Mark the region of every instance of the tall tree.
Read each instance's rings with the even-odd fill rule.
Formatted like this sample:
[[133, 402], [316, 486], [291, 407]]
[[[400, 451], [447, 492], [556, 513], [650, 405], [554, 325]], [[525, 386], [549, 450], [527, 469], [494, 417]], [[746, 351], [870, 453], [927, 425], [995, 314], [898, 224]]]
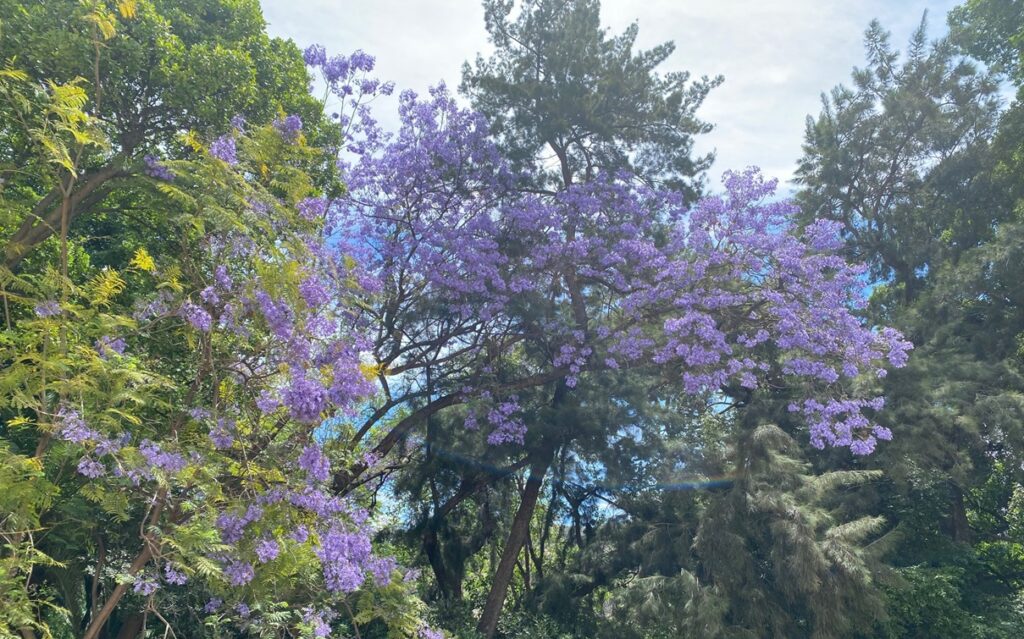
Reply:
[[[1021, 23], [994, 19], [1014, 3], [971, 2], [951, 15], [953, 38], [928, 45], [922, 28], [915, 33], [904, 61], [889, 47], [886, 35], [876, 23], [866, 33], [869, 68], [854, 71], [855, 90], [836, 88], [818, 121], [810, 121], [800, 175], [806, 220], [824, 216], [844, 221], [848, 251], [873, 262], [871, 321], [895, 322], [918, 345], [907, 368], [888, 377], [885, 386], [892, 409], [882, 418], [902, 435], [875, 459], [892, 482], [880, 485], [881, 512], [902, 530], [908, 541], [893, 554], [906, 581], [892, 588], [892, 636], [983, 636], [977, 619], [1009, 636], [1019, 631], [1021, 619], [1007, 602], [1020, 587], [1020, 565], [1011, 558], [1020, 541], [1012, 535], [1013, 491], [992, 488], [1021, 480], [1014, 471], [1020, 454], [1022, 373], [1017, 342], [1024, 326], [1015, 284], [1019, 232], [1020, 170], [1016, 158], [1020, 147], [1019, 106], [1000, 114], [995, 73], [1013, 69], [1014, 34]], [[942, 600], [938, 618], [904, 617], [905, 610]], [[990, 71], [983, 72], [963, 56], [965, 51], [979, 55]]]
[[[74, 224], [83, 214], [120, 208], [107, 200], [119, 190], [131, 190], [145, 173], [144, 155], [174, 154], [180, 147], [179, 135], [193, 131], [209, 139], [229, 130], [228, 119], [240, 114], [256, 124], [266, 124], [282, 112], [298, 114], [305, 121], [307, 134], [316, 143], [329, 146], [338, 144], [337, 130], [322, 126], [324, 114], [307, 90], [307, 75], [299, 49], [289, 42], [267, 36], [257, 0], [138, 0], [133, 2], [58, 0], [46, 3], [5, 0], [0, 3], [0, 58], [27, 73], [33, 82], [63, 84], [78, 79], [91, 98], [84, 107], [109, 144], [82, 150], [76, 174], [45, 180], [25, 180], [25, 175], [48, 175], [43, 171], [23, 171], [36, 161], [28, 146], [17, 142], [17, 127], [3, 127], [0, 136], [13, 136], [0, 159], [0, 173], [9, 189], [18, 186], [22, 209], [7, 212], [7, 219], [0, 219], [7, 268], [14, 268], [37, 246], [61, 228], [60, 192], [68, 192], [65, 224]], [[4, 111], [5, 120], [15, 115]]]
[[633, 23], [622, 34], [611, 37], [600, 21], [600, 3], [596, 0], [524, 0], [484, 0], [487, 33], [496, 50], [489, 58], [478, 57], [474, 66], [464, 65], [462, 89], [471, 97], [474, 107], [488, 118], [514, 168], [530, 170], [532, 186], [543, 189], [567, 189], [572, 183], [592, 181], [598, 174], [625, 170], [648, 182], [682, 190], [691, 198], [698, 192], [713, 156], [693, 157], [694, 137], [712, 129], [695, 115], [709, 91], [721, 83], [721, 77], [691, 82], [688, 72], [672, 72], [661, 75], [654, 71], [674, 53], [674, 44], [669, 41], [646, 51], [633, 51], [639, 27]]
[[805, 150], [796, 177], [802, 187], [798, 197], [805, 220], [831, 219], [842, 224], [852, 258], [871, 264], [873, 281], [891, 281], [909, 301], [935, 260], [946, 251], [963, 251], [982, 242], [1005, 209], [991, 205], [991, 220], [957, 214], [979, 202], [991, 201], [994, 193], [986, 178], [988, 172], [986, 147], [996, 125], [999, 105], [996, 80], [959, 55], [950, 41], [929, 42], [924, 20], [912, 37], [904, 60], [890, 44], [889, 35], [876, 20], [864, 34], [868, 66], [853, 71], [853, 87], [838, 86], [823, 98], [823, 111], [817, 119], [808, 117]]

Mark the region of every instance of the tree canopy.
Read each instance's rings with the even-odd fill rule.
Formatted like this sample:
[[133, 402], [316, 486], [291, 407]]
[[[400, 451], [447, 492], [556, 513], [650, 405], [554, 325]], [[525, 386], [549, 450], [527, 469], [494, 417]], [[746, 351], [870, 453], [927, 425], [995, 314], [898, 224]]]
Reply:
[[151, 637], [563, 638], [644, 639], [1018, 637], [1023, 629], [1024, 318], [1021, 293], [1024, 120], [1019, 100], [1024, 23], [1014, 2], [971, 0], [949, 14], [949, 35], [930, 41], [923, 19], [902, 55], [878, 21], [866, 28], [866, 64], [822, 98], [822, 113], [809, 116], [793, 199], [756, 168], [708, 174], [714, 157], [695, 154], [695, 139], [713, 130], [698, 111], [721, 80], [660, 71], [674, 45], [636, 50], [637, 24], [616, 35], [603, 26], [597, 0], [487, 0], [482, 4], [493, 52], [464, 65], [460, 98], [440, 82], [425, 95], [399, 92], [397, 130], [382, 129], [373, 102], [396, 88], [374, 75], [374, 56], [271, 38], [256, 0], [0, 0], [0, 232], [6, 245], [0, 292], [0, 637], [115, 639]]

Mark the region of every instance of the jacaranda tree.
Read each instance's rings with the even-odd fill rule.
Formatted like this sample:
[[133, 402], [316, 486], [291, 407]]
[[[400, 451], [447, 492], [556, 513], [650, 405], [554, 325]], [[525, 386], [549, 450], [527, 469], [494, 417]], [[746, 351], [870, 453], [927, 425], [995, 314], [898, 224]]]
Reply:
[[[371, 551], [372, 520], [357, 494], [343, 499], [328, 492], [332, 464], [351, 464], [353, 450], [331, 450], [332, 425], [322, 417], [354, 409], [373, 389], [359, 353], [368, 347], [367, 326], [357, 311], [368, 291], [352, 259], [330, 247], [322, 193], [342, 190], [321, 172], [335, 152], [310, 145], [300, 116], [282, 114], [261, 127], [237, 114], [214, 139], [189, 130], [167, 140], [165, 161], [148, 154], [131, 188], [150, 191], [135, 204], [147, 208], [153, 236], [123, 236], [133, 245], [100, 251], [105, 265], [91, 264], [92, 238], [71, 229], [82, 160], [112, 144], [96, 106], [97, 90], [79, 79], [39, 84], [27, 73], [11, 66], [0, 77], [9, 136], [23, 140], [37, 175], [19, 171], [7, 212], [17, 212], [33, 188], [56, 188], [46, 199], [61, 219], [56, 251], [17, 273], [4, 271], [4, 338], [0, 345], [3, 428], [4, 493], [1, 630], [5, 636], [135, 637], [157, 623], [167, 632], [235, 631], [327, 637], [332, 625], [350, 629], [382, 619], [397, 636], [429, 635], [394, 559]], [[337, 78], [366, 98], [389, 89], [366, 79], [374, 60], [361, 53], [344, 58]], [[121, 3], [119, 24], [103, 23], [103, 29], [121, 28], [152, 7]], [[102, 44], [114, 35], [97, 31], [96, 65], [107, 64]], [[112, 10], [97, 4], [86, 18], [109, 20]]]
[[[851, 311], [862, 304], [861, 268], [848, 265], [836, 252], [842, 246], [837, 225], [823, 221], [797, 234], [788, 227], [795, 208], [787, 202], [770, 200], [776, 186], [753, 171], [726, 175], [726, 192], [685, 208], [677, 191], [650, 188], [624, 171], [600, 176], [549, 196], [524, 193], [488, 136], [482, 118], [459, 108], [441, 87], [426, 101], [406, 92], [402, 98], [403, 127], [394, 139], [366, 145], [359, 160], [346, 173], [350, 192], [336, 211], [341, 243], [382, 285], [376, 301], [365, 312], [368, 322], [378, 328], [372, 351], [384, 394], [355, 432], [355, 440], [375, 437], [375, 462], [431, 416], [456, 406], [466, 413], [463, 424], [493, 445], [526, 450], [530, 475], [499, 564], [479, 628], [492, 635], [541, 485], [557, 447], [573, 434], [576, 425], [564, 421], [574, 403], [574, 389], [589, 375], [609, 369], [645, 369], [654, 376], [672, 376], [685, 392], [712, 400], [731, 385], [750, 390], [783, 383], [795, 392], [791, 410], [803, 417], [808, 435], [816, 446], [841, 446], [866, 455], [891, 434], [868, 417], [883, 405], [866, 380], [885, 375], [885, 366], [903, 366], [909, 346], [894, 330], [867, 328]], [[338, 476], [338, 487], [350, 486], [365, 463]]]

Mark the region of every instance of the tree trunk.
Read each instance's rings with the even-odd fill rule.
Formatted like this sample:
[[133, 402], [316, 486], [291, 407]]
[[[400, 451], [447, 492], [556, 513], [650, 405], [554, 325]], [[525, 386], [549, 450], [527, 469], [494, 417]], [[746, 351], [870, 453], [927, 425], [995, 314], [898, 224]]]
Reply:
[[951, 531], [953, 540], [960, 543], [970, 543], [972, 535], [969, 522], [967, 518], [966, 509], [963, 492], [959, 486], [953, 485], [951, 489], [950, 517]]
[[78, 207], [84, 200], [111, 180], [129, 175], [129, 171], [124, 166], [128, 156], [123, 152], [116, 155], [105, 165], [84, 175], [81, 179], [75, 181], [80, 185], [65, 198], [61, 205], [55, 206], [56, 199], [62, 195], [60, 186], [54, 188], [38, 202], [13, 235], [7, 240], [5, 248], [4, 265], [13, 271], [24, 257], [36, 246], [58, 231], [66, 231], [66, 227], [83, 211]]
[[478, 631], [488, 639], [492, 639], [495, 633], [499, 616], [506, 598], [518, 555], [522, 549], [527, 537], [530, 522], [538, 500], [543, 479], [552, 460], [553, 451], [550, 446], [543, 449], [530, 467], [530, 471], [519, 507], [513, 520], [509, 536], [502, 553], [478, 626]]
[[117, 639], [137, 639], [142, 631], [145, 618], [144, 614], [140, 613], [134, 613], [125, 620], [117, 635]]
[[437, 532], [437, 527], [443, 523], [432, 519], [426, 525], [422, 540], [422, 548], [427, 557], [433, 571], [442, 598], [446, 600], [461, 600], [463, 595], [462, 588], [462, 581], [456, 573], [455, 569], [449, 568], [444, 560], [442, 547]]
[[[95, 618], [91, 619], [90, 623], [81, 639], [97, 639], [104, 625], [114, 611], [130, 585], [126, 583], [120, 583], [115, 587], [110, 596], [99, 611]], [[133, 576], [139, 573], [154, 555], [150, 546], [147, 542], [143, 549], [133, 562], [127, 572]]]

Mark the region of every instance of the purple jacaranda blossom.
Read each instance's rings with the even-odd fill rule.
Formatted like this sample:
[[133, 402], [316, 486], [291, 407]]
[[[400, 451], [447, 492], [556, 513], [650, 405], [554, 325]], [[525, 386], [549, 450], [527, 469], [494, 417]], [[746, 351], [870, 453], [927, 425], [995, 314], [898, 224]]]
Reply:
[[318, 67], [324, 65], [326, 62], [326, 50], [322, 45], [316, 44], [312, 44], [304, 50], [303, 57], [307, 66]]
[[444, 639], [444, 634], [440, 631], [434, 629], [426, 625], [422, 625], [417, 632], [417, 639]]
[[329, 591], [337, 593], [347, 593], [356, 591], [365, 580], [364, 566], [371, 557], [371, 542], [364, 532], [346, 530], [341, 524], [334, 524], [320, 536], [320, 547], [315, 551], [321, 562], [326, 587]]
[[256, 402], [257, 408], [264, 414], [269, 414], [275, 411], [281, 404], [279, 399], [270, 391], [264, 390], [257, 399]]
[[209, 332], [212, 326], [212, 319], [209, 313], [203, 308], [189, 301], [185, 301], [181, 306], [180, 313], [192, 326], [198, 330], [205, 332]]
[[274, 126], [280, 134], [286, 141], [293, 142], [297, 140], [302, 130], [302, 119], [297, 115], [292, 114], [284, 118], [280, 119], [274, 121]]
[[505, 401], [500, 402], [488, 412], [487, 417], [493, 428], [487, 439], [489, 444], [496, 445], [507, 443], [523, 444], [526, 432], [526, 424], [514, 415], [520, 410], [517, 397], [511, 396]]
[[86, 477], [93, 478], [97, 478], [104, 475], [106, 473], [106, 469], [104, 465], [87, 456], [81, 458], [77, 466], [77, 469], [80, 474]]
[[41, 318], [52, 317], [61, 314], [61, 308], [58, 302], [51, 300], [46, 300], [35, 305], [34, 310], [35, 315]]
[[318, 197], [309, 197], [300, 200], [296, 206], [297, 211], [301, 217], [307, 220], [317, 220], [323, 218], [327, 208], [327, 202], [324, 198]]
[[260, 563], [266, 563], [276, 558], [280, 552], [280, 548], [277, 542], [270, 538], [264, 538], [257, 542], [254, 549], [257, 558]]
[[223, 570], [225, 575], [232, 586], [243, 586], [251, 582], [255, 575], [253, 567], [250, 563], [239, 560], [234, 560], [227, 564]]
[[299, 285], [299, 291], [304, 300], [310, 308], [317, 308], [327, 303], [331, 298], [330, 292], [325, 284], [319, 279], [312, 276], [308, 276], [301, 281]]
[[236, 143], [234, 138], [229, 135], [224, 135], [217, 138], [211, 143], [210, 152], [211, 156], [233, 166], [238, 163]]
[[291, 382], [282, 392], [281, 401], [289, 408], [292, 415], [296, 420], [309, 423], [317, 421], [327, 406], [327, 390], [318, 380], [301, 373], [293, 375]]
[[146, 576], [137, 578], [133, 585], [134, 592], [147, 596], [151, 595], [157, 591], [160, 585], [152, 577]]
[[158, 444], [148, 439], [143, 439], [139, 446], [139, 450], [149, 467], [147, 470], [160, 470], [169, 474], [174, 474], [179, 472], [185, 468], [187, 464], [185, 457], [178, 453], [166, 451]]
[[76, 410], [63, 405], [58, 411], [56, 415], [56, 422], [60, 425], [59, 436], [66, 441], [79, 444], [89, 441], [94, 441], [100, 438], [100, 434], [87, 426], [80, 413]]
[[219, 449], [226, 449], [231, 447], [234, 442], [234, 436], [236, 424], [234, 419], [230, 417], [220, 417], [217, 421], [216, 426], [210, 431], [209, 436], [215, 447]]
[[309, 537], [309, 530], [307, 526], [303, 524], [299, 524], [289, 535], [289, 538], [296, 542], [301, 544], [306, 542]]
[[239, 542], [242, 538], [244, 534], [246, 523], [243, 518], [232, 514], [223, 513], [218, 516], [217, 525], [222, 541], [228, 544], [233, 544]]
[[333, 618], [334, 613], [330, 611], [317, 611], [310, 606], [302, 610], [302, 616], [303, 622], [310, 625], [314, 637], [321, 638], [329, 636], [331, 630], [328, 622]]
[[106, 359], [114, 355], [123, 355], [126, 348], [125, 340], [119, 337], [103, 336], [95, 342], [94, 347], [100, 357]]
[[295, 319], [293, 311], [284, 301], [272, 298], [269, 294], [262, 290], [258, 290], [255, 294], [255, 300], [258, 308], [265, 318], [270, 329], [277, 337], [283, 340], [288, 340], [292, 337]]
[[326, 59], [326, 51], [324, 54], [325, 58], [321, 64], [325, 80], [330, 84], [334, 84], [348, 77], [351, 67], [351, 63], [347, 57], [339, 55], [333, 56], [329, 59]]
[[233, 281], [231, 275], [230, 275], [226, 266], [222, 264], [216, 267], [214, 271], [214, 279], [217, 286], [226, 291], [231, 289], [233, 285]]
[[149, 176], [159, 180], [170, 181], [174, 180], [174, 175], [168, 167], [159, 161], [157, 157], [153, 155], [147, 155], [144, 157], [145, 173]]
[[388, 585], [391, 581], [391, 575], [397, 568], [397, 563], [395, 559], [391, 557], [372, 557], [366, 561], [366, 568], [368, 572], [373, 578], [376, 585], [380, 587]]
[[166, 582], [176, 585], [184, 585], [188, 580], [187, 576], [182, 572], [176, 569], [172, 564], [169, 563], [164, 566], [164, 578]]
[[208, 286], [200, 291], [200, 298], [205, 304], [212, 305], [216, 305], [220, 303], [220, 298], [215, 287], [211, 286]]
[[331, 470], [330, 463], [323, 451], [317, 444], [313, 443], [304, 447], [298, 459], [298, 464], [300, 468], [306, 472], [307, 476], [311, 481], [324, 482], [330, 478]]
[[130, 440], [130, 434], [124, 433], [119, 437], [115, 438], [99, 437], [96, 441], [96, 445], [94, 451], [95, 455], [99, 456], [112, 455], [118, 453]]

